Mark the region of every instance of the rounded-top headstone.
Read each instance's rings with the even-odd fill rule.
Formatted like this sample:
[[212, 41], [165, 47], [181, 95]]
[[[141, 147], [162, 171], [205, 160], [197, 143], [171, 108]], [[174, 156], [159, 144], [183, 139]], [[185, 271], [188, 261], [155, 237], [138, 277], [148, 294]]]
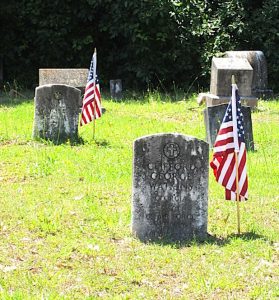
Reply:
[[132, 215], [132, 231], [142, 241], [168, 240], [173, 241], [181, 241], [188, 240], [194, 237], [201, 238], [205, 238], [207, 234], [207, 213], [208, 191], [208, 157], [209, 147], [207, 143], [201, 140], [188, 136], [175, 133], [171, 134], [159, 134], [147, 136], [135, 140], [134, 147], [133, 184]]
[[35, 93], [35, 110], [34, 117], [33, 138], [41, 138], [50, 140], [56, 143], [62, 142], [68, 139], [73, 140], [78, 137], [78, 121], [80, 108], [79, 107], [79, 101], [81, 93], [80, 90], [71, 86], [60, 84], [48, 84], [36, 88]]

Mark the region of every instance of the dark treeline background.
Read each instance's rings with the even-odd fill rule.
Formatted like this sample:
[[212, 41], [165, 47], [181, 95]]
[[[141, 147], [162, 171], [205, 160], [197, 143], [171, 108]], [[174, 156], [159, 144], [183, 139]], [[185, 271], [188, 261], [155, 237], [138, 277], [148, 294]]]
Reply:
[[186, 1], [168, 0], [90, 0], [73, 1], [69, 0], [54, 0], [50, 1], [40, 0], [2, 0], [0, 4], [0, 54], [4, 61], [4, 81], [16, 81], [28, 88], [38, 82], [38, 68], [88, 68], [94, 47], [98, 49], [98, 69], [101, 81], [105, 86], [110, 79], [122, 78], [127, 89], [145, 89], [149, 86], [169, 89], [179, 87], [187, 89], [191, 86], [196, 88], [208, 87], [212, 55], [219, 55], [228, 50], [262, 50], [267, 58], [269, 79], [269, 87], [279, 90], [279, 0], [233, 0], [229, 1], [215, 0], [191, 0]]

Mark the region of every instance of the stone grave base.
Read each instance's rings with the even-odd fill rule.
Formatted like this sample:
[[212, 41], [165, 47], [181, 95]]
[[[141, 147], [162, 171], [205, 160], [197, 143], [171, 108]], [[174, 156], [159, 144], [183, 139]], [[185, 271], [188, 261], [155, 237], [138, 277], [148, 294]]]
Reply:
[[[231, 98], [230, 96], [225, 97], [213, 95], [214, 94], [200, 93], [197, 99], [198, 104], [200, 105], [204, 103], [205, 103], [207, 107], [216, 106], [216, 105], [225, 104], [229, 103], [229, 102]], [[241, 102], [242, 106], [247, 106], [252, 108], [256, 108], [258, 103], [258, 98], [254, 97], [242, 97], [241, 95]]]

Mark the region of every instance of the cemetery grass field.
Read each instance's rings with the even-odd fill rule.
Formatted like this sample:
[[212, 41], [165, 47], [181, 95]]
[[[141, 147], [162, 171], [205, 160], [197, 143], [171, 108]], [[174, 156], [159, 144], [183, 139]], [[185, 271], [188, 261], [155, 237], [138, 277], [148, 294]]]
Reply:
[[150, 94], [141, 101], [114, 102], [107, 98], [102, 99], [107, 112], [96, 123], [95, 141], [92, 137], [92, 123], [79, 129], [83, 143], [72, 145], [68, 143], [56, 146], [49, 142], [40, 142], [31, 140], [34, 109], [33, 100], [22, 100], [2, 97], [0, 101], [0, 299], [234, 299], [275, 299], [279, 296], [278, 281], [279, 228], [278, 224], [279, 182], [279, 101], [259, 101], [258, 110], [252, 113], [254, 139], [256, 151], [248, 153], [249, 201], [240, 204], [242, 235], [237, 236], [236, 211], [236, 202], [225, 201], [223, 188], [216, 183], [210, 169], [208, 231], [211, 236], [203, 243], [196, 241], [183, 244], [152, 243], [144, 244], [131, 235], [132, 154], [133, 140], [144, 135], [163, 132], [176, 132], [204, 139], [203, 107], [198, 106], [194, 97], [172, 103], [156, 94]]

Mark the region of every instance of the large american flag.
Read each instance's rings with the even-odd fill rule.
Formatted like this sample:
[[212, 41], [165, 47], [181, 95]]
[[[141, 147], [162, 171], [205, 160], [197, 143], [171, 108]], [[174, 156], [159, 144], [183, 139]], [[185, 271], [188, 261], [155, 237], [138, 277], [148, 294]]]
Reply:
[[98, 77], [96, 71], [97, 59], [97, 55], [95, 50], [91, 61], [87, 82], [87, 83], [83, 100], [83, 104], [81, 117], [80, 124], [81, 126], [101, 117], [102, 113], [101, 104], [101, 99], [99, 83]]
[[244, 136], [244, 126], [243, 115], [241, 109], [241, 101], [236, 84], [232, 84], [232, 97], [228, 106], [214, 145], [213, 154], [213, 159], [210, 164], [211, 168], [213, 169], [216, 181], [225, 187], [225, 192], [226, 200], [237, 200], [236, 188], [237, 188], [236, 180], [237, 176], [236, 167], [236, 155], [238, 162], [238, 183], [239, 201], [248, 199], [248, 182], [246, 166], [246, 150]]

